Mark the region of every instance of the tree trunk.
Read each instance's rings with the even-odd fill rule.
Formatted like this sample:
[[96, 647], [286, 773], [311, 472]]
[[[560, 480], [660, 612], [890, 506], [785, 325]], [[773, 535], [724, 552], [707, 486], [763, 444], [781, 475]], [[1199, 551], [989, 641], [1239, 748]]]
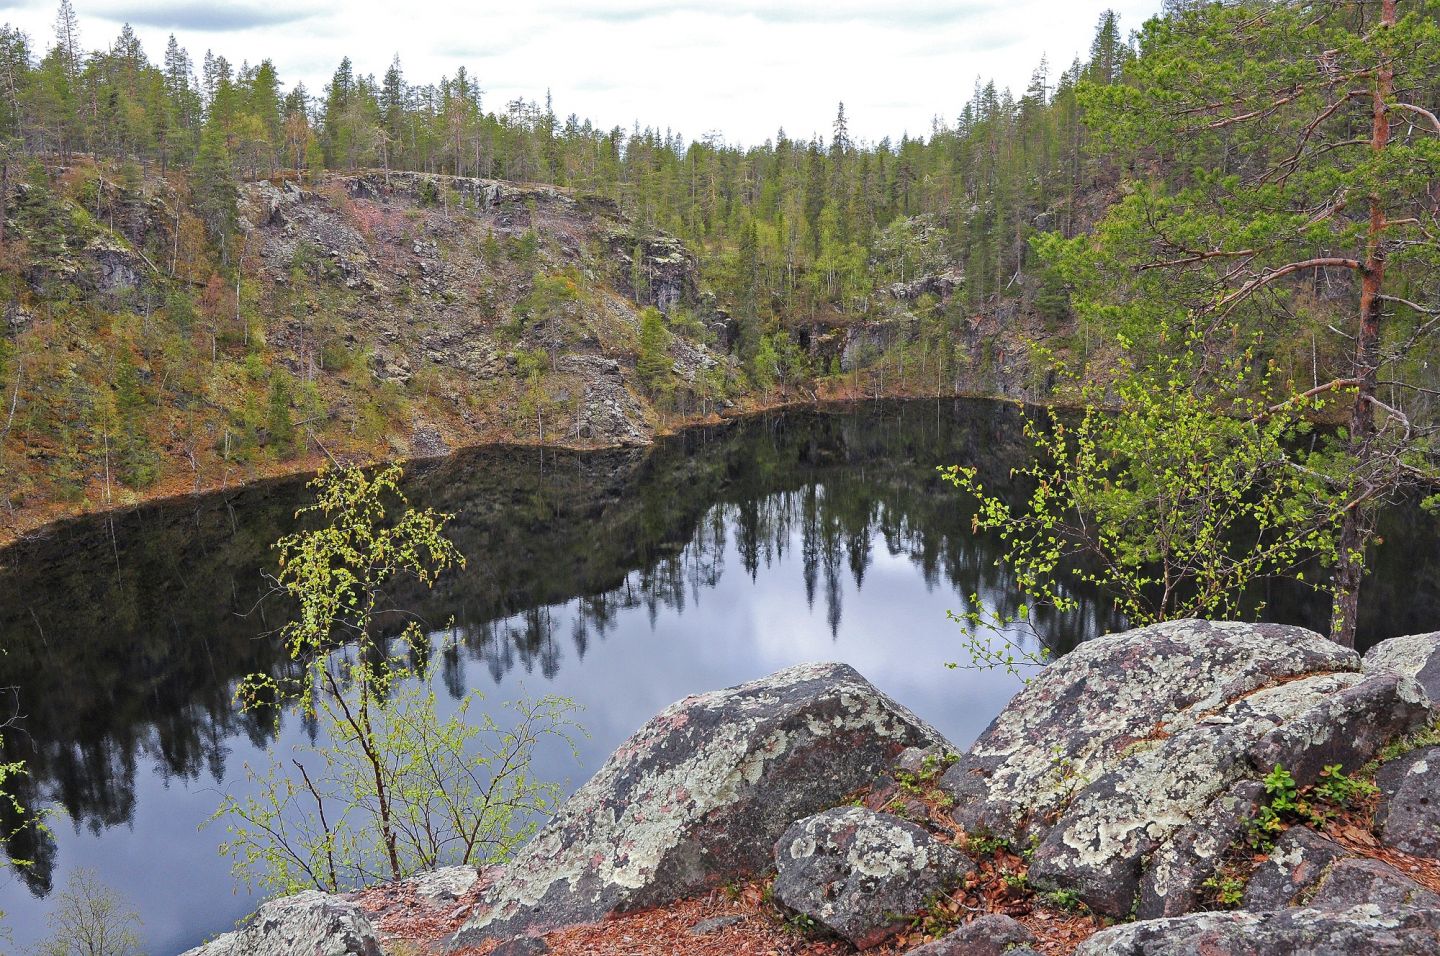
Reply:
[[6, 224], [9, 181], [9, 154], [0, 146], [0, 247], [3, 247], [6, 237]]
[[[1350, 448], [1360, 482], [1369, 482], [1375, 461], [1375, 406], [1381, 338], [1382, 289], [1385, 276], [1385, 254], [1382, 242], [1387, 223], [1385, 210], [1378, 194], [1371, 196], [1365, 257], [1361, 272], [1361, 293], [1353, 377], [1359, 382], [1349, 421]], [[1362, 499], [1347, 510], [1342, 522], [1339, 552], [1334, 579], [1336, 594], [1331, 624], [1331, 638], [1347, 648], [1355, 645], [1360, 583], [1363, 576], [1365, 549], [1372, 528], [1371, 507]], [[1388, 99], [1393, 95], [1394, 69], [1388, 58], [1380, 63], [1372, 92], [1372, 151], [1378, 154], [1388, 146], [1390, 136]], [[1380, 26], [1386, 30], [1396, 23], [1396, 0], [1383, 0]], [[1364, 499], [1365, 487], [1359, 487], [1355, 498]]]

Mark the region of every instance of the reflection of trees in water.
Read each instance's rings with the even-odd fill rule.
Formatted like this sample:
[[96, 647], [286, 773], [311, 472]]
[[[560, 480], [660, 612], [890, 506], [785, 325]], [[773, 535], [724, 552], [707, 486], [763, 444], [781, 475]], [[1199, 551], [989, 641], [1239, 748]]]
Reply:
[[[651, 449], [580, 453], [500, 448], [415, 465], [407, 488], [414, 502], [457, 514], [450, 532], [471, 563], [465, 572], [443, 578], [435, 590], [395, 594], [395, 605], [416, 609], [433, 632], [454, 620], [456, 648], [439, 647], [438, 671], [448, 694], [463, 696], [464, 658], [479, 660], [497, 683], [516, 670], [553, 677], [570, 647], [577, 661], [614, 630], [623, 611], [705, 613], [704, 596], [724, 576], [726, 551], [733, 545], [744, 574], [753, 579], [796, 547], [804, 597], [838, 633], [847, 578], [863, 589], [880, 550], [908, 559], [930, 587], [951, 586], [961, 596], [976, 593], [1005, 614], [1019, 605], [1009, 574], [994, 565], [995, 542], [971, 535], [969, 509], [933, 470], [937, 464], [976, 464], [988, 488], [1004, 490], [1021, 455], [1018, 411], [1004, 404], [961, 402], [881, 403], [847, 411], [803, 411], [688, 432]], [[31, 762], [30, 800], [59, 803], [79, 824], [98, 830], [133, 818], [137, 767], [148, 760], [167, 781], [224, 777], [228, 741], [240, 736], [263, 748], [274, 734], [268, 719], [235, 713], [230, 690], [240, 675], [285, 666], [268, 634], [289, 615], [284, 604], [264, 599], [272, 542], [290, 530], [295, 506], [309, 496], [300, 482], [256, 485], [230, 494], [141, 509], [116, 519], [114, 543], [104, 521], [79, 521], [0, 556], [0, 683], [21, 685], [29, 733], [6, 735], [6, 757]], [[1071, 616], [1039, 619], [1040, 631], [1062, 649], [1108, 620], [1092, 598]], [[1435, 610], [1412, 588], [1398, 608], [1416, 619]], [[1390, 532], [1428, 542], [1429, 526], [1414, 522]], [[41, 889], [48, 879], [43, 850], [32, 878]], [[1408, 579], [1433, 573], [1424, 566], [1406, 568]]]
[[[749, 579], [785, 560], [787, 550], [799, 545], [801, 573], [808, 603], [813, 608], [822, 575], [825, 618], [833, 636], [838, 634], [843, 612], [844, 578], [848, 575], [860, 592], [880, 542], [890, 557], [906, 557], [932, 590], [943, 583], [956, 591], [956, 610], [969, 610], [972, 592], [1000, 613], [1013, 615], [1019, 604], [1012, 575], [995, 564], [995, 542], [977, 542], [969, 531], [970, 513], [923, 482], [883, 486], [839, 475], [797, 489], [712, 507], [697, 521], [694, 535], [676, 551], [655, 556], [650, 563], [631, 572], [611, 590], [558, 605], [536, 606], [512, 617], [442, 630], [433, 636], [447, 649], [447, 665], [455, 676], [446, 679], [452, 696], [462, 696], [460, 648], [473, 660], [483, 664], [497, 685], [515, 668], [553, 678], [561, 665], [561, 641], [566, 635], [578, 661], [583, 659], [593, 640], [605, 638], [620, 612], [644, 610], [653, 628], [662, 608], [681, 614], [701, 604], [703, 593], [721, 582], [729, 541], [734, 541], [742, 569]], [[1104, 604], [1079, 593], [1080, 608], [1063, 615], [1039, 613], [1036, 628], [1048, 645], [1060, 651], [1118, 619], [1102, 614]]]

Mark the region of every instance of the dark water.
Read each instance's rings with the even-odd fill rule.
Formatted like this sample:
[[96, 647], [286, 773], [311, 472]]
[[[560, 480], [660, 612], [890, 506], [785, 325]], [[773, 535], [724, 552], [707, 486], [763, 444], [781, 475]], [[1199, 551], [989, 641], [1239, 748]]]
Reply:
[[[457, 514], [449, 531], [470, 563], [431, 592], [398, 595], [439, 632], [453, 616], [459, 645], [439, 661], [438, 678], [450, 700], [482, 687], [492, 708], [519, 695], [552, 692], [575, 698], [588, 733], [578, 762], [557, 751], [538, 756], [539, 773], [578, 784], [648, 716], [686, 694], [740, 683], [799, 661], [843, 659], [963, 745], [975, 737], [1015, 691], [1016, 680], [944, 667], [961, 656], [956, 628], [944, 615], [973, 593], [1003, 610], [1018, 600], [1011, 582], [994, 564], [997, 542], [971, 534], [969, 509], [933, 471], [937, 463], [977, 464], [988, 487], [1005, 488], [1023, 455], [1017, 409], [993, 402], [888, 403], [787, 413], [689, 432], [649, 450], [578, 453], [502, 448], [412, 466], [407, 489], [413, 501]], [[0, 874], [0, 899], [20, 948], [45, 935], [48, 909], [75, 869], [90, 869], [141, 912], [146, 952], [173, 954], [228, 926], [255, 905], [217, 854], [221, 828], [198, 829], [226, 793], [244, 788], [243, 763], [306, 738], [294, 721], [276, 728], [236, 712], [230, 695], [240, 676], [279, 664], [269, 634], [287, 610], [265, 594], [271, 542], [293, 529], [292, 511], [308, 497], [301, 482], [279, 482], [134, 511], [112, 521], [80, 521], [0, 555], [0, 684], [20, 687], [25, 733], [6, 735], [7, 754], [32, 766], [30, 802], [61, 808], [51, 842], [16, 849], [39, 860], [25, 875]], [[1390, 516], [1377, 579], [1365, 597], [1367, 638], [1436, 629], [1437, 540], [1433, 524], [1409, 512]], [[1080, 612], [1042, 625], [1057, 650], [1118, 623], [1084, 595]], [[1321, 628], [1327, 607], [1307, 595], [1276, 591], [1266, 616]]]

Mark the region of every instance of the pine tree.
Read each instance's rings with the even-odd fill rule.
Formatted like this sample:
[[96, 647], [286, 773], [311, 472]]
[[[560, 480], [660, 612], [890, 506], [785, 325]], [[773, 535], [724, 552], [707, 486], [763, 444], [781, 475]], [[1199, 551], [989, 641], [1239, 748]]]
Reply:
[[[1433, 185], [1440, 173], [1440, 118], [1411, 96], [1422, 96], [1440, 67], [1440, 2], [1413, 0], [1402, 18], [1397, 0], [1382, 0], [1378, 19], [1364, 22], [1354, 9], [1336, 7], [1317, 17], [1312, 4], [1289, 0], [1266, 4], [1209, 4], [1147, 25], [1141, 44], [1144, 54], [1126, 71], [1134, 85], [1113, 85], [1102, 68], [1082, 91], [1091, 123], [1122, 156], [1136, 161], [1125, 199], [1112, 209], [1095, 242], [1077, 238], [1071, 275], [1085, 284], [1088, 313], [1106, 315], [1132, 341], [1162, 352], [1161, 329], [1195, 323], [1223, 338], [1233, 328], [1266, 329], [1282, 342], [1302, 321], [1321, 333], [1339, 320], [1349, 327], [1330, 348], [1335, 378], [1306, 394], [1341, 394], [1348, 422], [1342, 457], [1331, 467], [1348, 494], [1334, 578], [1337, 596], [1331, 636], [1344, 645], [1354, 644], [1361, 579], [1378, 501], [1408, 483], [1433, 481], [1426, 432], [1412, 421], [1407, 394], [1430, 395], [1429, 379], [1415, 380], [1415, 352], [1440, 317], [1440, 247], [1429, 227], [1435, 208]], [[1297, 281], [1303, 277], [1351, 287], [1342, 320]], [[1171, 160], [1163, 166], [1148, 163], [1156, 155]]]
[[220, 245], [228, 262], [229, 256], [229, 241], [238, 223], [238, 194], [231, 155], [226, 145], [225, 135], [218, 122], [207, 122], [202, 135], [192, 175], [192, 189], [195, 210], [205, 226], [211, 240]]
[[79, 17], [69, 0], [61, 0], [57, 11], [54, 29], [56, 40], [56, 46], [59, 51], [66, 77], [73, 84], [79, 79], [81, 66]]
[[662, 314], [655, 307], [647, 307], [640, 315], [640, 335], [636, 369], [641, 381], [653, 394], [664, 391], [670, 377], [673, 364], [668, 353], [670, 335], [665, 326]]

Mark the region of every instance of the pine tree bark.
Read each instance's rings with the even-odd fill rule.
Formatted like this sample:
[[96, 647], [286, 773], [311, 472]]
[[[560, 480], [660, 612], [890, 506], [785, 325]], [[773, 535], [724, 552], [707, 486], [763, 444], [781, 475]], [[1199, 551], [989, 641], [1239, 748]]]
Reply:
[[[1349, 421], [1349, 440], [1359, 479], [1366, 482], [1375, 463], [1375, 398], [1377, 393], [1385, 264], [1383, 234], [1387, 226], [1386, 211], [1379, 196], [1371, 194], [1365, 257], [1361, 270], [1361, 292], [1355, 358], [1355, 377], [1359, 382]], [[1356, 503], [1346, 511], [1342, 523], [1334, 585], [1336, 594], [1331, 624], [1331, 638], [1345, 647], [1355, 646], [1360, 584], [1364, 572], [1365, 546], [1373, 526], [1372, 507], [1364, 500], [1363, 487]], [[1388, 58], [1379, 63], [1372, 89], [1372, 151], [1379, 154], [1387, 147], [1390, 137], [1389, 100], [1393, 97], [1394, 69]], [[1383, 0], [1379, 29], [1388, 29], [1396, 23], [1396, 0]]]

